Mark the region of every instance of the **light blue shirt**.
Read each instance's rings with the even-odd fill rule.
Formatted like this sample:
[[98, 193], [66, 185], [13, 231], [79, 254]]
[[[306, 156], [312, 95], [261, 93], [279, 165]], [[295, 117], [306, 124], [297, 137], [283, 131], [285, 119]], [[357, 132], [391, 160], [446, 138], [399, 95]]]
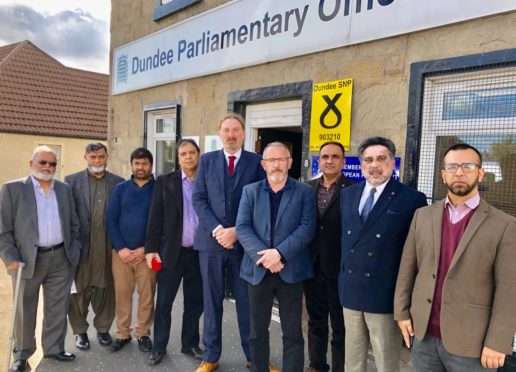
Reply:
[[368, 182], [366, 180], [366, 182], [361, 198], [359, 205], [359, 214], [361, 214], [363, 208], [366, 201], [370, 194], [370, 192], [373, 187], [376, 188], [376, 192], [374, 195], [373, 208], [376, 203], [386, 186], [390, 179], [389, 179], [382, 184], [376, 187], [372, 185]]
[[31, 176], [33, 186], [36, 200], [38, 225], [38, 246], [45, 247], [56, 245], [63, 242], [61, 223], [56, 195], [54, 189], [54, 182], [52, 181], [48, 195], [45, 195], [45, 191], [41, 187], [37, 179]]

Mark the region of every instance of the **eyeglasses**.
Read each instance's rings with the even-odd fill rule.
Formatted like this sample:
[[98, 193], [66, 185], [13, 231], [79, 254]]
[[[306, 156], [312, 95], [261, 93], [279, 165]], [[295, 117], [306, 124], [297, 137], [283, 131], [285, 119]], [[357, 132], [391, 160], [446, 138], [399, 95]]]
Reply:
[[290, 158], [291, 157], [287, 157], [285, 158], [274, 158], [262, 159], [268, 164], [276, 164], [274, 163], [279, 162], [281, 164], [285, 164]]
[[44, 160], [39, 160], [38, 163], [39, 164], [42, 166], [46, 166], [48, 164], [50, 167], [55, 168], [57, 166], [57, 162], [51, 162]]
[[444, 170], [449, 173], [453, 173], [457, 172], [458, 168], [461, 168], [464, 173], [470, 173], [475, 171], [476, 169], [481, 167], [481, 164], [475, 163], [464, 163], [460, 164], [454, 163], [447, 163], [449, 164], [444, 164]]

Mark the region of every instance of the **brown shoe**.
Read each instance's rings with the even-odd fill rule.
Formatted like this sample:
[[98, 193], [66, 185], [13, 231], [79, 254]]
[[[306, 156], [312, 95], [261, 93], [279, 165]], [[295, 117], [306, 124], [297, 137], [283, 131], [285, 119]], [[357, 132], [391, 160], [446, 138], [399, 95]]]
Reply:
[[269, 364], [269, 371], [272, 372], [281, 372], [281, 370], [270, 363]]
[[219, 366], [219, 363], [217, 362], [212, 363], [204, 361], [202, 361], [198, 368], [194, 371], [197, 372], [211, 372], [217, 370]]

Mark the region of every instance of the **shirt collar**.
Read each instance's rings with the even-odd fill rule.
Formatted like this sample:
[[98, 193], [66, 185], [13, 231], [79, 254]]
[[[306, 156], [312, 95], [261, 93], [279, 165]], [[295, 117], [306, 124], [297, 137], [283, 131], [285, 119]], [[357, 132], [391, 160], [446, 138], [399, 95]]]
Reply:
[[[41, 189], [42, 191], [42, 186], [41, 188], [39, 181], [31, 175], [31, 180], [34, 188], [37, 189]], [[54, 188], [54, 181], [52, 178], [51, 183], [50, 190], [52, 191]]]
[[368, 194], [369, 195], [371, 189], [374, 188], [376, 189], [376, 195], [380, 195], [382, 193], [390, 179], [389, 179], [382, 184], [378, 186], [374, 186], [372, 185], [366, 180], [365, 188], [364, 189], [364, 193]]
[[242, 149], [240, 149], [234, 154], [232, 154], [228, 153], [224, 148], [223, 150], [224, 154], [226, 159], [228, 160], [229, 156], [235, 156], [237, 161], [239, 159], [240, 159], [242, 153]]
[[[337, 184], [340, 180], [342, 176], [342, 172], [331, 185], [330, 185], [329, 189], [330, 188]], [[325, 187], [324, 184], [324, 176], [321, 176], [319, 179], [319, 185]]]
[[478, 192], [477, 193], [465, 201], [462, 205], [458, 205], [457, 207], [454, 207], [447, 195], [445, 202], [445, 206], [449, 206], [455, 209], [456, 208], [460, 208], [458, 207], [464, 206], [470, 209], [474, 209], [478, 207], [480, 203], [480, 196]]

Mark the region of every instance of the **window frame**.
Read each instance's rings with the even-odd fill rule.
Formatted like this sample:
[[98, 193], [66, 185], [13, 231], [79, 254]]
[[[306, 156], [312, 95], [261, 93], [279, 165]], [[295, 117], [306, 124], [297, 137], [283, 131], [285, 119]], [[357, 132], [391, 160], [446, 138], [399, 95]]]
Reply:
[[162, 0], [156, 0], [156, 4], [153, 13], [153, 21], [157, 22], [158, 21], [170, 15], [202, 1], [203, 0], [172, 0], [165, 4], [162, 4]]

